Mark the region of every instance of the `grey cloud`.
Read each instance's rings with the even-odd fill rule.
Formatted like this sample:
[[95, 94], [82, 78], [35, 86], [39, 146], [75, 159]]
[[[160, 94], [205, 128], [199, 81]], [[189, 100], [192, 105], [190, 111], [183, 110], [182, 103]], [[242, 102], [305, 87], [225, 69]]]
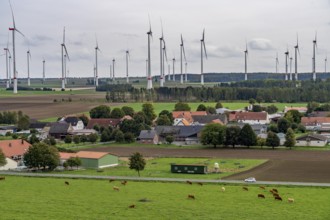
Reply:
[[265, 51], [272, 50], [275, 48], [272, 45], [271, 41], [267, 39], [257, 38], [256, 39], [252, 39], [252, 40], [248, 42], [249, 49], [250, 48], [254, 50], [261, 50]]
[[53, 38], [43, 35], [36, 35], [31, 38], [25, 38], [23, 44], [29, 46], [37, 47], [38, 46], [43, 45], [48, 42], [53, 41]]

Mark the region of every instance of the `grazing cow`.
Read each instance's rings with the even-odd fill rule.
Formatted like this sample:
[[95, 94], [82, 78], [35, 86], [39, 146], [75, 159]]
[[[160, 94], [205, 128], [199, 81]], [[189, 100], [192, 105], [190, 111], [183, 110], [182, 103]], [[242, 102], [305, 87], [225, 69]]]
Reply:
[[68, 181], [65, 181], [65, 185], [70, 185]]
[[112, 179], [109, 179], [109, 181], [110, 183], [116, 180]]
[[248, 191], [248, 188], [244, 186], [244, 187], [241, 188], [245, 191]]
[[225, 192], [226, 188], [225, 190], [225, 187], [221, 187], [221, 191], [224, 192]]
[[265, 196], [262, 194], [258, 194], [258, 198], [264, 198], [265, 200]]
[[203, 186], [203, 183], [199, 182], [197, 184], [201, 186]]
[[273, 198], [276, 200], [282, 201], [282, 198], [279, 196]]
[[118, 191], [120, 190], [120, 188], [116, 186], [113, 186], [113, 190]]
[[288, 202], [290, 203], [294, 203], [294, 198], [288, 198]]
[[0, 180], [5, 180], [5, 178], [6, 177], [2, 176], [1, 175]]
[[281, 196], [277, 193], [273, 193], [273, 196], [275, 197], [279, 197]]
[[265, 186], [259, 186], [259, 188], [265, 190]]
[[126, 185], [127, 183], [126, 179], [125, 181], [122, 181], [121, 183], [122, 185]]
[[274, 188], [273, 187], [272, 191], [278, 193], [278, 190]]
[[133, 204], [128, 207], [130, 208], [135, 208], [136, 207], [135, 204]]
[[190, 194], [188, 195], [188, 199], [195, 199], [195, 196]]
[[192, 185], [192, 182], [187, 180], [186, 183]]

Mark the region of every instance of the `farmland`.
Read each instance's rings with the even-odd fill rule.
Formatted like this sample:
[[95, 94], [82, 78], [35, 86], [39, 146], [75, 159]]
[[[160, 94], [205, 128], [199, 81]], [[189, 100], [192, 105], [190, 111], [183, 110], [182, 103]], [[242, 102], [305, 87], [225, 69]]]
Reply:
[[[330, 188], [310, 187], [276, 187], [284, 201], [275, 201], [269, 192], [260, 189], [256, 186], [249, 186], [249, 191], [243, 191], [240, 185], [225, 185], [226, 192], [221, 192], [220, 188], [224, 185], [214, 184], [205, 184], [201, 186], [196, 184], [190, 185], [183, 183], [137, 182], [128, 182], [127, 186], [123, 186], [117, 181], [110, 183], [105, 180], [91, 180], [17, 177], [8, 176], [5, 181], [0, 182], [2, 199], [0, 200], [1, 212], [1, 219], [25, 219], [33, 217], [34, 220], [43, 219], [168, 219], [270, 219], [329, 219], [330, 215], [326, 204], [330, 204]], [[256, 194], [263, 193], [267, 199], [258, 199]], [[294, 204], [286, 202], [289, 197], [295, 198]], [[192, 200], [187, 198], [187, 194], [193, 194], [196, 199]], [[112, 186], [119, 186], [121, 191], [113, 191]], [[63, 181], [69, 181], [70, 185], [65, 185]], [[134, 203], [135, 208], [127, 208]], [[142, 198], [145, 202], [139, 202]]]

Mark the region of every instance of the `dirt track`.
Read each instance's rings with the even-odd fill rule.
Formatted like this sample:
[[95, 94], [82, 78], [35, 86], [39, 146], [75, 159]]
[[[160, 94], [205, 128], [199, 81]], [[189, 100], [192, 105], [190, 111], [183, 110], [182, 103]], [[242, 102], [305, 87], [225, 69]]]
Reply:
[[266, 150], [244, 149], [176, 149], [152, 148], [130, 147], [105, 147], [101, 148], [89, 149], [95, 151], [106, 151], [121, 156], [128, 156], [137, 151], [148, 157], [206, 157], [229, 158], [256, 159], [269, 159], [269, 161], [259, 166], [247, 171], [227, 177], [224, 179], [241, 180], [252, 176], [261, 181], [282, 181], [303, 182], [307, 182], [330, 183], [330, 151], [301, 151], [279, 150]]

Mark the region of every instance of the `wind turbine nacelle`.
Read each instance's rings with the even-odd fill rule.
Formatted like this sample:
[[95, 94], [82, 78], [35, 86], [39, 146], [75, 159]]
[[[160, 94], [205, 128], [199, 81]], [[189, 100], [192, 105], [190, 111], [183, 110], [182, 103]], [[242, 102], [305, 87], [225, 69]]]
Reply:
[[14, 28], [9, 28], [10, 31], [14, 31], [16, 29]]

